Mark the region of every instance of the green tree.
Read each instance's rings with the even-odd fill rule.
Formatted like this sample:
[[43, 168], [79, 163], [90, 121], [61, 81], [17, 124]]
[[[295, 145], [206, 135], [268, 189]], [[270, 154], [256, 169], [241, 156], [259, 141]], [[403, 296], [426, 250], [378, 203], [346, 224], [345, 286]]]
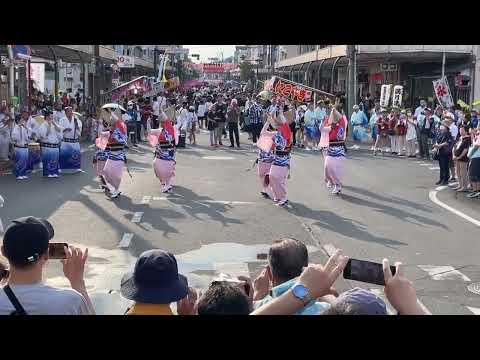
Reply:
[[253, 68], [253, 66], [249, 63], [245, 61], [243, 61], [240, 65], [240, 80], [243, 81], [247, 81], [251, 79], [254, 79], [255, 75]]

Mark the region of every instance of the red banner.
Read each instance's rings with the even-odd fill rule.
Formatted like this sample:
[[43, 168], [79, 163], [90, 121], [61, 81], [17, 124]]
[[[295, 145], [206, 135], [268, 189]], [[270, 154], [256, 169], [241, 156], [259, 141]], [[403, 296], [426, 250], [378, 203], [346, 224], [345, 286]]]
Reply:
[[292, 101], [307, 102], [312, 101], [313, 92], [300, 84], [276, 77], [274, 77], [268, 84], [269, 90], [273, 92], [273, 94], [280, 96], [285, 97]]

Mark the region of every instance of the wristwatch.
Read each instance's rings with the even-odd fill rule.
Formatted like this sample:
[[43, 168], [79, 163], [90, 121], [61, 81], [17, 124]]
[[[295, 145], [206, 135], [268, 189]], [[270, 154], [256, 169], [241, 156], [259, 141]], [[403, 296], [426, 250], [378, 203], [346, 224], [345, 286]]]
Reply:
[[294, 296], [300, 300], [306, 305], [312, 300], [309, 289], [304, 285], [301, 283], [296, 283], [291, 289]]

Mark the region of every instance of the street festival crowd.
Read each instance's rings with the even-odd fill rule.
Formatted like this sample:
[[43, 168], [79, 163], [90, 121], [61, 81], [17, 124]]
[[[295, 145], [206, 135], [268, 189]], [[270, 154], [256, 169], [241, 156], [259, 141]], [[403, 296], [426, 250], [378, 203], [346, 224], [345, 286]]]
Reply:
[[[25, 107], [17, 118], [11, 118], [6, 109], [2, 109], [0, 131], [0, 157], [11, 157], [15, 160], [14, 172], [18, 180], [24, 180], [36, 166], [41, 167], [45, 177], [57, 178], [60, 172], [81, 171], [80, 139], [85, 138], [95, 142], [96, 150], [93, 162], [106, 195], [113, 199], [118, 198], [123, 167], [126, 161], [125, 148], [147, 142], [155, 149], [154, 172], [161, 184], [163, 192], [170, 192], [175, 171], [175, 150], [184, 146], [187, 138], [193, 146], [199, 129], [208, 130], [212, 149], [222, 146], [228, 131], [231, 148], [240, 148], [239, 128], [249, 133], [249, 137], [258, 148], [257, 171], [262, 197], [271, 198], [278, 206], [287, 206], [286, 181], [290, 168], [290, 153], [293, 146], [323, 152], [325, 159], [325, 184], [335, 195], [341, 191], [348, 125], [344, 110], [344, 98], [331, 99], [321, 98], [315, 103], [301, 104], [261, 92], [257, 94], [231, 89], [203, 87], [184, 92], [159, 93], [153, 98], [134, 96], [100, 109], [89, 107], [84, 127], [69, 101], [45, 106], [32, 115]], [[188, 286], [187, 278], [179, 273], [175, 255], [161, 250], [150, 250], [141, 254], [132, 270], [123, 276], [120, 287], [122, 296], [133, 302], [124, 314], [171, 315], [173, 303], [179, 315], [247, 314], [260, 315], [290, 314], [307, 315], [387, 315], [386, 303], [371, 291], [355, 288], [339, 294], [333, 285], [347, 264], [348, 258], [339, 249], [325, 264], [309, 265], [308, 250], [302, 242], [292, 238], [274, 240], [268, 254], [268, 263], [257, 278], [221, 276], [206, 289], [199, 291]], [[42, 283], [43, 270], [49, 258], [49, 243], [54, 237], [54, 227], [46, 220], [33, 217], [15, 219], [4, 232], [0, 272], [3, 289], [0, 293], [0, 314], [95, 314], [94, 309], [85, 285], [84, 272], [89, 250], [68, 246], [62, 263], [65, 276], [71, 284], [71, 289], [60, 289]], [[440, 184], [449, 183], [452, 159], [459, 182], [459, 191], [480, 191], [478, 165], [480, 141], [476, 113], [463, 114], [437, 108], [433, 114], [423, 101], [413, 114], [407, 110], [394, 109], [390, 112], [367, 100], [355, 107], [350, 121], [355, 137], [361, 126], [376, 131], [374, 153], [390, 151], [401, 156], [406, 146], [408, 156], [417, 156], [410, 125], [420, 134], [418, 144], [420, 156], [427, 158], [433, 144], [433, 156], [438, 158], [441, 169]], [[391, 305], [402, 315], [429, 313], [418, 304], [413, 284], [405, 277], [402, 263], [395, 263], [396, 270], [392, 276], [388, 259], [383, 259], [385, 294]]]

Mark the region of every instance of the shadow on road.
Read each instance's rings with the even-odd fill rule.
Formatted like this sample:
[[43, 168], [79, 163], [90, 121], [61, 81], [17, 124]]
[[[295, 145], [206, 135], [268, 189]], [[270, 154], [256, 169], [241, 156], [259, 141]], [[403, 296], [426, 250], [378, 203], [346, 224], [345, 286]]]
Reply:
[[[369, 208], [373, 211], [380, 212], [400, 219], [409, 223], [423, 227], [425, 224], [433, 226], [440, 227], [445, 230], [449, 229], [448, 227], [441, 223], [423, 216], [413, 214], [400, 209], [384, 205], [345, 194], [342, 194], [341, 197], [344, 201], [361, 206], [365, 206]], [[417, 220], [413, 221], [409, 220], [409, 218]]]
[[409, 207], [421, 210], [425, 212], [429, 212], [432, 210], [430, 207], [422, 205], [418, 203], [403, 199], [394, 196], [386, 197], [377, 193], [372, 192], [363, 188], [352, 186], [344, 186], [343, 188], [356, 193], [381, 201], [389, 203], [392, 203]]
[[314, 210], [302, 204], [291, 202], [293, 210], [288, 210], [294, 212], [298, 216], [315, 220], [317, 221], [312, 224], [319, 227], [342, 235], [350, 238], [368, 242], [374, 242], [396, 250], [396, 246], [407, 245], [406, 243], [399, 241], [377, 236], [367, 231], [367, 226], [364, 224], [352, 219], [342, 217], [330, 211]]

